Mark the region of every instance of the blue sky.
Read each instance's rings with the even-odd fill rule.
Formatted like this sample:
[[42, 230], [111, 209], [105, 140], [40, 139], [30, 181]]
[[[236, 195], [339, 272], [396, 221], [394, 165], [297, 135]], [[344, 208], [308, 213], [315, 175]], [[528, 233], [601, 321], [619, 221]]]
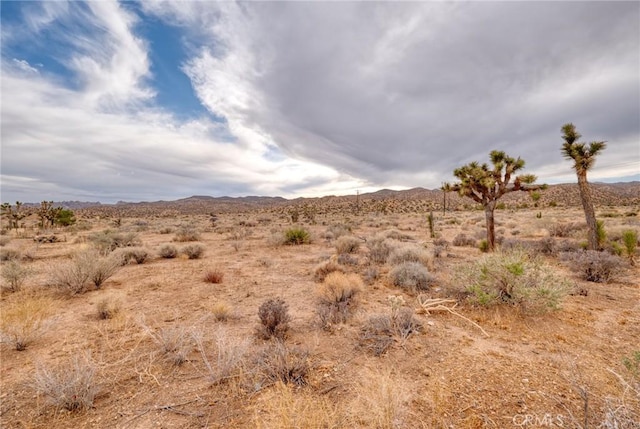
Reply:
[[526, 172], [537, 174], [541, 183], [575, 182], [570, 163], [560, 155], [560, 126], [573, 121], [586, 141], [607, 140], [609, 144], [590, 173], [590, 181], [640, 180], [640, 2], [249, 2], [175, 1], [143, 2], [1, 1], [1, 49], [1, 201], [84, 200], [108, 202], [175, 199], [193, 195], [265, 195], [290, 197], [351, 194], [384, 188], [437, 187], [444, 181], [451, 181], [453, 169], [472, 160], [486, 161], [491, 150], [498, 149], [527, 160]]

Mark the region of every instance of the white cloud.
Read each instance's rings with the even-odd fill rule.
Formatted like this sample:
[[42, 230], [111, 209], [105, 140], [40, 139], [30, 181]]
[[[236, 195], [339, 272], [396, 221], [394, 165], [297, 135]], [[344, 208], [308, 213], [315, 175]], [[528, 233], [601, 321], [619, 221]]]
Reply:
[[[593, 179], [636, 174], [640, 136], [640, 28], [638, 3], [529, 3], [231, 2], [170, 1], [140, 3], [143, 10], [183, 29], [190, 57], [180, 66], [190, 79], [200, 101], [211, 112], [227, 121], [223, 124], [204, 117], [182, 123], [154, 102], [148, 41], [135, 35], [142, 18], [116, 1], [30, 5], [26, 28], [34, 35], [47, 29], [66, 50], [53, 53], [72, 70], [78, 87], [66, 87], [19, 57], [2, 63], [2, 190], [4, 195], [35, 195], [32, 199], [51, 198], [48, 193], [81, 195], [88, 200], [141, 200], [177, 198], [194, 194], [255, 194], [293, 196], [350, 193], [384, 187], [438, 186], [452, 177], [453, 168], [472, 160], [485, 161], [491, 149], [500, 149], [527, 160], [527, 171], [538, 175], [541, 181], [574, 180], [569, 163], [560, 157], [560, 126], [572, 120], [588, 140], [610, 140], [591, 175]], [[26, 32], [6, 38], [3, 28], [3, 44], [28, 39]]]
[[37, 74], [39, 73], [38, 69], [37, 69], [33, 67], [25, 60], [21, 60], [14, 58], [12, 60], [13, 65], [18, 69], [23, 72], [30, 74]]

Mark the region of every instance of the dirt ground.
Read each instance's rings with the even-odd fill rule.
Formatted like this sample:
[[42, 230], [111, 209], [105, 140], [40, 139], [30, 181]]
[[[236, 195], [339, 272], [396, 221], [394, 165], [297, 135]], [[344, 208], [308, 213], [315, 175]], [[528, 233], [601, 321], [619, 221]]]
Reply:
[[[485, 229], [481, 211], [436, 213], [435, 232], [450, 245], [427, 264], [437, 280], [422, 297], [457, 299], [456, 314], [446, 311], [424, 312], [417, 295], [390, 285], [388, 264], [371, 264], [366, 244], [377, 234], [397, 230], [405, 241], [434, 252], [425, 213], [319, 217], [304, 225], [314, 239], [307, 245], [277, 245], [274, 238], [292, 226], [288, 217], [271, 214], [223, 214], [213, 227], [206, 216], [125, 218], [117, 228], [110, 219], [85, 219], [83, 228], [57, 231], [65, 241], [35, 245], [30, 232], [12, 238], [3, 248], [19, 250], [30, 273], [21, 291], [2, 293], [0, 309], [4, 314], [23, 301], [37, 297], [48, 298], [49, 314], [34, 340], [22, 352], [3, 342], [1, 352], [0, 424], [4, 428], [309, 428], [388, 427], [409, 428], [640, 427], [640, 377], [633, 353], [640, 355], [640, 279], [638, 267], [625, 263], [609, 283], [594, 283], [583, 280], [554, 254], [542, 255], [553, 271], [567, 279], [572, 287], [558, 311], [537, 315], [525, 314], [514, 306], [477, 307], [462, 299], [466, 285], [457, 284], [456, 272], [484, 255], [476, 247], [453, 246], [451, 242], [460, 232], [479, 240]], [[142, 264], [126, 264], [99, 288], [71, 296], [48, 286], [51, 271], [73, 253], [92, 246], [90, 236], [106, 229], [135, 233], [152, 256]], [[353, 314], [346, 323], [324, 329], [318, 324], [315, 268], [324, 261], [335, 259], [335, 239], [329, 231], [335, 225], [347, 225], [362, 244], [353, 256], [358, 262], [343, 267], [362, 276], [374, 265], [379, 276], [365, 285]], [[288, 305], [291, 322], [286, 344], [291, 359], [300, 358], [309, 367], [305, 384], [270, 382], [257, 376], [255, 368], [274, 342], [257, 337], [258, 307], [269, 298], [282, 298]], [[44, 369], [55, 370], [77, 356], [95, 368], [96, 399], [88, 410], [72, 411], [52, 405], [35, 380]], [[422, 331], [395, 340], [386, 352], [377, 357], [359, 345], [361, 329], [372, 314], [391, 314], [388, 295], [401, 295], [423, 325]], [[547, 237], [554, 225], [585, 222], [580, 209], [548, 208], [541, 210], [505, 210], [496, 212], [498, 236], [532, 242]], [[191, 243], [172, 243], [176, 230], [187, 223], [198, 229], [205, 254], [199, 259], [157, 257], [160, 246], [170, 243], [180, 248]], [[627, 229], [640, 230], [639, 208], [608, 208], [604, 225], [611, 240]], [[158, 336], [171, 330], [183, 333], [186, 357], [179, 366], [159, 345]], [[221, 381], [212, 377], [225, 358], [221, 350], [244, 352], [241, 366]], [[97, 308], [108, 299], [120, 310], [111, 318], [100, 319]], [[225, 274], [220, 284], [205, 282], [205, 272], [216, 269]], [[227, 320], [216, 320], [220, 305], [231, 309]]]

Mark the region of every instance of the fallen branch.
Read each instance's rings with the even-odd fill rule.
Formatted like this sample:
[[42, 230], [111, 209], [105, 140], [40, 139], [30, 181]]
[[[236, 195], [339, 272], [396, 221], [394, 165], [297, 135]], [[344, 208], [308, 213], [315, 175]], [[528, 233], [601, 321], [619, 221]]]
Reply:
[[432, 298], [428, 298], [423, 295], [419, 295], [417, 299], [419, 304], [425, 312], [429, 315], [433, 312], [447, 312], [465, 320], [477, 327], [487, 338], [489, 335], [480, 325], [459, 313], [453, 310], [457, 305], [457, 301], [452, 299]]
[[196, 417], [200, 417], [204, 416], [204, 413], [198, 412], [190, 412], [178, 409], [176, 407], [184, 406], [184, 405], [203, 400], [200, 398], [196, 399], [177, 404], [163, 405], [149, 408], [140, 412], [126, 422], [125, 421], [125, 425], [129, 424], [134, 420], [152, 411], [169, 411], [180, 415], [184, 415]]

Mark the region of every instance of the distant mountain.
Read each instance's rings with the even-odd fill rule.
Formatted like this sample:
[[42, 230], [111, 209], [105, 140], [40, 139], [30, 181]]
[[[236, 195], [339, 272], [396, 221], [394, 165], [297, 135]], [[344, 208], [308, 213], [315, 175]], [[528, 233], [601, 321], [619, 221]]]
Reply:
[[[88, 214], [122, 216], [145, 216], [149, 215], [172, 216], [179, 214], [201, 214], [255, 211], [287, 211], [297, 207], [317, 213], [352, 213], [355, 209], [364, 212], [422, 212], [430, 210], [442, 210], [443, 192], [438, 189], [431, 190], [419, 187], [400, 191], [385, 189], [374, 192], [356, 195], [287, 199], [280, 197], [249, 196], [245, 197], [216, 197], [197, 195], [173, 201], [140, 202], [134, 203], [120, 202], [114, 205], [95, 203], [65, 202], [75, 204], [74, 208], [82, 209]], [[640, 181], [616, 183], [590, 183], [595, 207], [629, 205], [640, 205]], [[581, 206], [579, 190], [577, 184], [566, 184], [550, 185], [547, 190], [540, 191], [539, 207], [554, 206]], [[505, 195], [501, 201], [508, 207], [526, 207], [535, 205], [528, 192], [515, 192]], [[451, 191], [447, 196], [447, 207], [454, 210], [469, 208], [476, 205], [471, 199], [462, 197]]]

